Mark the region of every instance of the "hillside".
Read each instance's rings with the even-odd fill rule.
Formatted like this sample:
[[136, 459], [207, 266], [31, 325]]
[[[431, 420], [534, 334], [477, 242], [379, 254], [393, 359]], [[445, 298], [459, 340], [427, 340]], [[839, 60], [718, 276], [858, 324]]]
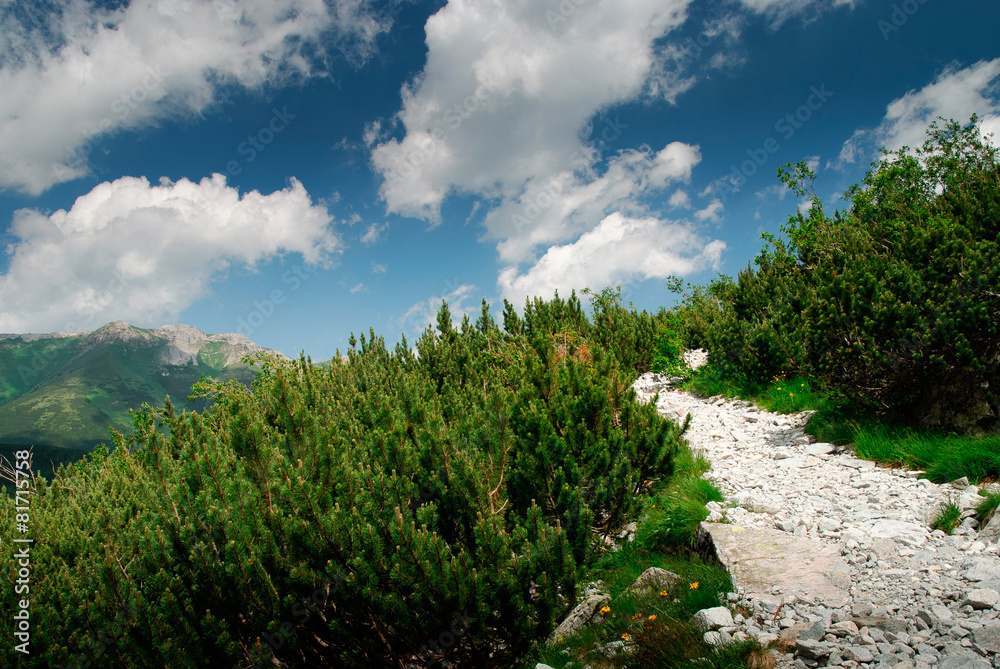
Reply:
[[119, 320], [92, 332], [37, 334], [0, 334], [0, 445], [27, 444], [51, 447], [45, 451], [60, 461], [56, 449], [87, 450], [108, 439], [108, 427], [130, 428], [129, 409], [139, 409], [144, 402], [159, 407], [168, 395], [177, 406], [190, 409], [203, 408], [203, 404], [186, 402], [193, 384], [206, 375], [221, 381], [234, 379], [249, 384], [254, 371], [240, 359], [266, 350], [239, 334], [208, 335], [188, 325], [172, 325], [157, 329], [141, 329]]

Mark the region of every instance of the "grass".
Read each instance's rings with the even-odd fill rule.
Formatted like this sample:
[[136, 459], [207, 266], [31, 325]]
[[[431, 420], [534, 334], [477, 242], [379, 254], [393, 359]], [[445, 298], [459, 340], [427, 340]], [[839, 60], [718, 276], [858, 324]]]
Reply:
[[949, 535], [961, 524], [962, 518], [962, 509], [953, 501], [950, 498], [947, 503], [941, 507], [937, 513], [931, 520], [930, 525], [932, 530], [941, 530]]
[[[634, 541], [604, 555], [579, 581], [583, 583], [601, 580], [612, 598], [607, 608], [587, 627], [559, 644], [539, 647], [520, 665], [530, 669], [537, 661], [555, 668], [590, 666], [594, 668], [644, 667], [728, 669], [771, 669], [775, 661], [768, 651], [752, 640], [713, 649], [704, 643], [702, 635], [690, 622], [693, 614], [702, 609], [722, 605], [732, 588], [730, 576], [720, 565], [704, 561], [692, 551], [697, 524], [707, 516], [705, 502], [722, 500], [721, 494], [711, 483], [700, 478], [711, 464], [685, 447], [675, 458], [675, 474], [665, 487], [646, 500]], [[661, 567], [678, 575], [680, 579], [670, 590], [640, 595], [626, 594], [627, 589], [648, 567]], [[627, 640], [634, 651], [609, 658], [602, 649], [610, 642]]]
[[983, 498], [975, 507], [976, 517], [980, 527], [984, 527], [992, 518], [1000, 504], [1000, 493], [992, 493], [986, 490], [980, 490], [979, 493]]

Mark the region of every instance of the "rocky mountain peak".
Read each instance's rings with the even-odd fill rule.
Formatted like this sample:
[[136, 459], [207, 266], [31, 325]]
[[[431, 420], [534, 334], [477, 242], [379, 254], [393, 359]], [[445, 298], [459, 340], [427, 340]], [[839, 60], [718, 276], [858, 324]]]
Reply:
[[128, 344], [136, 344], [142, 346], [153, 346], [158, 338], [150, 331], [135, 327], [124, 321], [117, 321], [108, 324], [86, 335], [81, 343], [81, 348], [85, 350], [101, 345]]

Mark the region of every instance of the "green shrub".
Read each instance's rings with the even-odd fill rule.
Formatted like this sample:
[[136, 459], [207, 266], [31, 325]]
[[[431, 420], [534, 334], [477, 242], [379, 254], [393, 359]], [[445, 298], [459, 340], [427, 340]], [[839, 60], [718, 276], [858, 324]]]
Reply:
[[687, 371], [683, 356], [685, 347], [684, 343], [683, 320], [681, 314], [675, 311], [665, 311], [658, 315], [658, 322], [655, 343], [655, 351], [652, 366], [652, 371], [659, 373], [671, 375], [682, 375]]
[[[115, 452], [97, 451], [90, 461], [62, 469], [52, 483], [41, 482], [33, 499], [32, 662], [53, 667], [81, 661], [108, 667], [155, 666], [188, 667], [268, 665], [274, 654], [284, 666], [391, 667], [440, 660], [456, 666], [505, 666], [551, 630], [574, 597], [577, 575], [590, 561], [604, 534], [616, 532], [637, 513], [647, 486], [670, 477], [683, 429], [657, 416], [654, 406], [635, 404], [629, 377], [610, 350], [585, 339], [593, 329], [573, 299], [535, 305], [503, 334], [484, 307], [480, 319], [453, 324], [446, 304], [412, 351], [404, 340], [391, 351], [372, 331], [352, 342], [345, 362], [337, 355], [327, 366], [265, 359], [251, 389], [236, 383], [199, 385], [195, 394], [216, 399], [204, 414], [145, 409], [134, 416], [134, 432], [118, 436]], [[12, 500], [3, 499], [1, 529], [13, 534]], [[14, 610], [12, 588], [0, 595], [5, 610]]]
[[923, 148], [887, 153], [867, 174], [862, 184], [848, 188], [849, 210], [828, 216], [811, 186], [815, 175], [804, 162], [778, 170], [784, 183], [798, 195], [811, 197], [811, 209], [790, 217], [783, 240], [765, 233], [767, 244], [753, 267], [741, 271], [735, 282], [723, 276], [706, 288], [688, 293], [683, 305], [689, 341], [699, 341], [710, 350], [709, 365], [740, 384], [762, 384], [781, 371], [814, 379], [820, 389], [838, 394], [862, 409], [902, 417], [922, 425], [968, 432], [995, 429], [1000, 409], [1000, 294], [994, 287], [1000, 284], [1000, 152], [982, 138], [976, 117], [966, 127], [954, 122], [931, 126]]

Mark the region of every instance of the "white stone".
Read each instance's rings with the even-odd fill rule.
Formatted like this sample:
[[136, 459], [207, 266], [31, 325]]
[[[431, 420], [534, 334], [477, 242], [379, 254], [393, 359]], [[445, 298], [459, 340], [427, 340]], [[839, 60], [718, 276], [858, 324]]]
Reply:
[[693, 624], [703, 631], [710, 631], [725, 627], [732, 627], [734, 623], [731, 612], [727, 608], [719, 606], [700, 610], [694, 616], [692, 620]]

